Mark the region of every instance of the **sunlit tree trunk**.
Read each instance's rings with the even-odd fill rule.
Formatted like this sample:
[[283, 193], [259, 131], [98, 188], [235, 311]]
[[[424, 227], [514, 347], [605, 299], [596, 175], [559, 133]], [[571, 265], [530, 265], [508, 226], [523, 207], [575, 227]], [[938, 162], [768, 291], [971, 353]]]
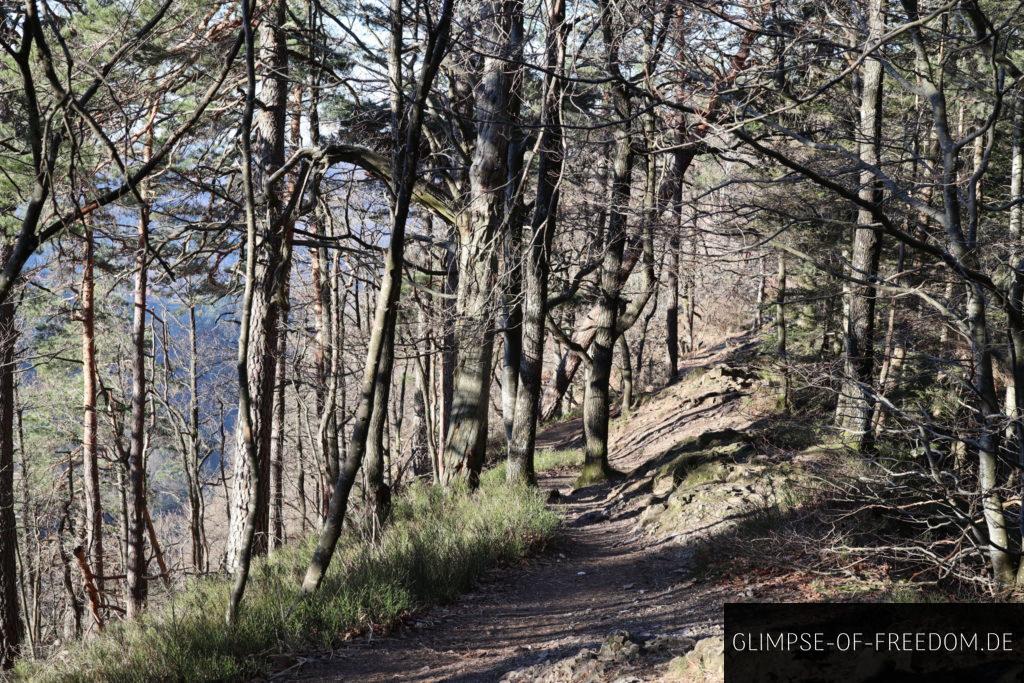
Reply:
[[581, 481], [597, 481], [614, 474], [608, 462], [609, 386], [620, 301], [620, 274], [626, 240], [626, 226], [630, 203], [633, 162], [632, 107], [628, 90], [616, 77], [619, 72], [619, 52], [622, 36], [616, 27], [610, 0], [602, 0], [601, 5], [601, 20], [608, 70], [613, 78], [608, 87], [608, 97], [618, 124], [612, 130], [615, 137], [612, 161], [611, 194], [608, 223], [603, 247], [604, 253], [600, 274], [595, 328], [584, 394], [584, 429], [585, 457]]
[[102, 514], [97, 449], [97, 431], [98, 430], [96, 372], [95, 329], [94, 233], [91, 219], [83, 223], [85, 247], [81, 291], [83, 405], [84, 409], [83, 420], [82, 456], [83, 462], [83, 483], [85, 506], [85, 545], [92, 572], [96, 575], [96, 589], [102, 593], [104, 572]]
[[[228, 568], [233, 571], [248, 560], [243, 555], [259, 555], [267, 552], [269, 531], [270, 475], [275, 368], [282, 302], [287, 293], [286, 286], [290, 253], [287, 235], [288, 227], [283, 219], [282, 179], [268, 185], [268, 179], [284, 162], [288, 80], [288, 55], [286, 35], [287, 5], [285, 0], [276, 0], [261, 19], [257, 33], [260, 55], [259, 63], [264, 70], [254, 102], [251, 179], [255, 202], [259, 202], [263, 215], [257, 219], [259, 237], [246, 247], [255, 250], [253, 280], [248, 314], [250, 322], [246, 352], [247, 405], [243, 406], [240, 397], [239, 412], [248, 412], [252, 431], [251, 444], [242, 420], [236, 428], [235, 467], [231, 523], [228, 539]], [[255, 467], [251, 466], [250, 459], [241, 455], [254, 448]], [[254, 527], [251, 542], [246, 527], [251, 516]]]
[[[147, 398], [145, 353], [148, 285], [150, 209], [143, 189], [143, 201], [139, 208], [136, 252], [132, 328], [132, 379], [130, 441], [127, 466], [128, 510], [126, 581], [126, 616], [130, 619], [139, 616], [145, 608], [148, 592], [146, 573], [146, 445], [146, 408]], [[151, 110], [146, 132], [147, 137], [144, 155], [148, 159], [152, 151], [154, 123], [158, 108], [154, 105]]]
[[[380, 289], [378, 293], [351, 438], [351, 445], [333, 488], [328, 513], [302, 584], [303, 592], [309, 594], [318, 589], [329, 566], [342, 530], [351, 490], [365, 454], [375, 393], [380, 382], [391, 378], [381, 378], [381, 364], [385, 342], [389, 336], [393, 339], [400, 293], [406, 226], [418, 169], [424, 110], [428, 94], [447, 49], [452, 16], [452, 0], [444, 0], [434, 30], [428, 37], [422, 71], [416, 87], [414, 102], [407, 109], [403, 106], [392, 112], [395, 123], [402, 122], [395, 129], [395, 149], [392, 159], [394, 202], [390, 240], [385, 256]], [[391, 7], [392, 53], [400, 51], [402, 43], [402, 8], [400, 0], [394, 0]], [[401, 100], [401, 82], [395, 82], [396, 100]]]
[[460, 479], [475, 487], [484, 459], [487, 437], [492, 353], [494, 341], [493, 293], [497, 255], [494, 247], [503, 225], [504, 190], [507, 179], [507, 155], [509, 135], [509, 78], [507, 60], [514, 47], [511, 43], [511, 29], [517, 0], [489, 0], [484, 5], [482, 22], [484, 27], [482, 74], [475, 90], [475, 117], [477, 130], [474, 154], [469, 174], [470, 196], [468, 209], [457, 222], [459, 245], [459, 272], [455, 332], [457, 351], [453, 399], [444, 458], [445, 480], [450, 482]]

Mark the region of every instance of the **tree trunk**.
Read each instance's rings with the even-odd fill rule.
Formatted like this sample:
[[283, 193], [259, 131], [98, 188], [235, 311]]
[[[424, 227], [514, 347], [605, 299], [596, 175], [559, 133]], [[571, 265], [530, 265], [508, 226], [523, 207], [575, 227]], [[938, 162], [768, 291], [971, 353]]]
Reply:
[[444, 456], [444, 478], [447, 484], [461, 478], [475, 487], [484, 460], [487, 435], [492, 353], [494, 340], [492, 297], [495, 263], [495, 255], [491, 246], [493, 234], [480, 233], [464, 234], [459, 261], [459, 292], [456, 301], [455, 337], [458, 345], [454, 378], [453, 397]]
[[[758, 281], [753, 319], [752, 324], [752, 331], [758, 331], [763, 323], [763, 313], [765, 290], [765, 278], [764, 256], [758, 258]], [[829, 315], [825, 315], [823, 338], [827, 338], [827, 331]]]
[[[404, 132], [404, 139], [396, 139], [393, 161], [394, 194], [395, 200], [390, 241], [385, 257], [380, 290], [378, 294], [371, 336], [368, 345], [359, 401], [356, 411], [349, 452], [334, 484], [328, 514], [302, 584], [303, 592], [309, 594], [318, 589], [328, 568], [341, 533], [350, 493], [365, 452], [375, 391], [378, 385], [384, 344], [389, 335], [393, 338], [401, 285], [405, 229], [418, 167], [423, 115], [428, 93], [447, 49], [452, 15], [452, 0], [445, 0], [442, 4], [435, 29], [427, 39], [426, 55], [413, 104], [409, 109], [405, 125], [396, 131], [396, 137]], [[393, 50], [399, 50], [402, 43], [400, 3], [396, 0], [392, 6]], [[401, 120], [400, 112], [393, 112], [396, 119]]]
[[486, 50], [481, 77], [475, 91], [475, 116], [477, 131], [472, 165], [469, 172], [470, 200], [468, 210], [457, 223], [459, 243], [459, 280], [456, 310], [455, 336], [458, 344], [450, 427], [444, 456], [446, 481], [464, 480], [475, 488], [483, 464], [487, 440], [491, 359], [494, 340], [492, 294], [497, 256], [493, 245], [503, 222], [504, 190], [507, 179], [507, 158], [509, 134], [509, 82], [507, 61], [514, 49], [511, 32], [517, 0], [488, 0], [483, 7]]
[[509, 482], [535, 483], [534, 457], [545, 340], [551, 245], [556, 231], [563, 160], [562, 141], [562, 97], [564, 86], [562, 74], [565, 52], [566, 33], [564, 0], [553, 0], [548, 6], [545, 48], [546, 62], [541, 117], [537, 190], [532, 221], [523, 259], [525, 293], [522, 324], [522, 344], [518, 367], [518, 384], [506, 474]]
[[[618, 131], [613, 164], [612, 199], [601, 272], [599, 299], [588, 375], [585, 386], [584, 405], [585, 462], [581, 476], [581, 481], [599, 481], [614, 473], [608, 462], [607, 444], [610, 400], [609, 389], [618, 314], [620, 281], [619, 275], [625, 243], [625, 234], [633, 160], [631, 135], [627, 131]], [[623, 121], [629, 121], [629, 110], [616, 113]]]
[[416, 373], [413, 400], [414, 422], [413, 420], [410, 454], [413, 474], [418, 477], [431, 472], [432, 451], [431, 444], [431, 431], [429, 421], [431, 410], [429, 405], [430, 377], [430, 355], [426, 354], [421, 358], [417, 358], [415, 364]]
[[[266, 181], [284, 162], [288, 82], [288, 55], [286, 35], [287, 1], [276, 0], [259, 24], [260, 63], [266, 67], [256, 96], [256, 60], [252, 21], [247, 4], [243, 8], [243, 26], [246, 42], [247, 90], [241, 135], [243, 154], [243, 184], [246, 196], [246, 263], [238, 358], [239, 402], [236, 435], [234, 487], [228, 539], [227, 566], [235, 576], [225, 620], [234, 626], [247, 581], [252, 556], [265, 553], [268, 545], [271, 426], [274, 401], [274, 380], [280, 305], [286, 293], [288, 248], [280, 192], [281, 179], [271, 184]], [[257, 219], [257, 190], [265, 207], [263, 218]]]
[[[267, 187], [267, 179], [284, 164], [286, 119], [288, 92], [288, 58], [286, 34], [287, 2], [276, 0], [259, 25], [260, 63], [265, 70], [260, 79], [259, 95], [253, 95], [254, 113], [252, 120], [251, 167], [250, 172], [255, 202], [260, 200], [263, 215], [258, 221], [259, 237], [246, 245], [254, 251], [252, 292], [248, 302], [249, 325], [245, 367], [247, 387], [244, 403], [240, 391], [239, 414], [246, 412], [249, 420], [239, 420], [236, 432], [236, 453], [232, 519], [228, 540], [228, 569], [237, 572], [242, 564], [248, 564], [249, 558], [242, 555], [264, 555], [268, 548], [271, 456], [274, 386], [280, 317], [285, 296], [290, 254], [287, 222], [284, 218], [281, 179]], [[250, 464], [250, 457], [237, 457], [254, 448], [255, 462]], [[247, 528], [250, 517], [254, 528], [251, 541]], [[246, 426], [243, 422], [251, 422], [251, 444]]]
[[[18, 553], [17, 525], [15, 512], [14, 471], [15, 357], [17, 334], [15, 326], [15, 306], [13, 297], [8, 296], [0, 302], [0, 669], [9, 669], [19, 654], [23, 632], [18, 597], [18, 577], [16, 560]], [[0, 259], [8, 260], [12, 248], [6, 244], [0, 251]]]
[[977, 392], [981, 418], [981, 432], [977, 440], [978, 458], [978, 476], [981, 493], [983, 513], [988, 533], [990, 562], [997, 582], [1006, 587], [1016, 578], [1010, 549], [1002, 498], [999, 490], [998, 469], [999, 434], [1003, 416], [999, 410], [993, 373], [990, 340], [988, 332], [984, 296], [979, 285], [969, 283], [966, 290], [967, 297], [966, 306], [974, 364], [973, 384]]
[[630, 202], [632, 169], [634, 160], [631, 104], [629, 92], [619, 79], [619, 49], [622, 33], [618, 30], [607, 0], [602, 0], [600, 17], [608, 70], [612, 78], [608, 87], [608, 96], [619, 124], [612, 129], [615, 135], [612, 169], [610, 207], [600, 277], [595, 328], [588, 375], [585, 385], [583, 422], [584, 426], [585, 457], [580, 479], [586, 482], [603, 480], [614, 473], [608, 462], [609, 385], [620, 303], [620, 290], [624, 281], [620, 276], [626, 240], [626, 225]]
[[[890, 306], [886, 327], [886, 331], [882, 348], [882, 365], [878, 374], [877, 386], [879, 397], [885, 397], [898, 384], [898, 380], [907, 352], [904, 336], [899, 329], [897, 300], [893, 299]], [[877, 438], [884, 430], [886, 416], [889, 412], [883, 406], [879, 406], [873, 411], [872, 422], [873, 438]], [[905, 245], [901, 243], [899, 247], [896, 268], [898, 274], [903, 272], [905, 261]], [[897, 282], [905, 286], [909, 284], [903, 276], [899, 276]]]
[[459, 265], [456, 246], [457, 237], [455, 229], [451, 228], [447, 239], [443, 266], [446, 273], [444, 288], [445, 297], [441, 301], [441, 312], [443, 331], [441, 359], [441, 390], [440, 413], [438, 423], [438, 466], [439, 474], [443, 474], [443, 452], [447, 443], [454, 398], [455, 372], [457, 357], [457, 345], [455, 329], [456, 312], [455, 301], [459, 287]]
[[791, 396], [787, 346], [787, 333], [785, 311], [787, 280], [786, 265], [784, 253], [780, 251], [778, 255], [778, 267], [776, 297], [776, 318], [775, 322], [777, 339], [776, 354], [779, 360], [782, 381], [781, 398], [781, 405], [783, 413], [788, 413], [790, 409], [790, 402]]
[[633, 403], [633, 371], [629, 345], [626, 333], [619, 335], [617, 342], [620, 358], [621, 395], [620, 408], [620, 414], [624, 417], [629, 417]]
[[97, 587], [96, 579], [89, 565], [85, 548], [79, 544], [73, 551], [82, 579], [83, 586], [89, 603], [90, 612], [97, 630], [103, 631], [104, 626], [104, 622], [100, 611], [101, 607], [100, 593]]
[[[875, 402], [873, 389], [876, 288], [873, 282], [877, 276], [881, 244], [881, 237], [870, 208], [859, 208], [851, 258], [852, 275], [857, 281], [848, 284], [847, 318], [844, 339], [844, 379], [837, 408], [837, 425], [851, 435], [859, 451], [870, 447], [872, 415]], [[880, 163], [883, 79], [882, 63], [876, 59], [867, 59], [863, 69], [859, 130], [860, 145], [859, 156], [863, 162], [877, 167]], [[881, 185], [870, 170], [863, 170], [860, 176], [860, 198], [877, 206], [882, 200]], [[884, 0], [869, 0], [869, 43], [878, 40], [884, 32]]]
[[367, 507], [374, 529], [378, 528], [386, 522], [391, 506], [391, 490], [386, 481], [386, 460], [385, 427], [389, 402], [394, 361], [395, 330], [392, 326], [383, 342], [382, 355], [374, 393], [374, 397], [369, 426], [369, 438], [366, 455]]
[[668, 248], [667, 282], [668, 298], [666, 313], [666, 337], [667, 357], [669, 373], [668, 379], [671, 383], [677, 378], [679, 370], [679, 337], [678, 333], [679, 325], [679, 258], [680, 238], [679, 233], [680, 225], [677, 223], [670, 228], [671, 232]]
[[144, 202], [140, 207], [137, 248], [136, 252], [132, 333], [132, 384], [130, 438], [128, 461], [128, 524], [126, 578], [126, 616], [130, 619], [138, 617], [144, 611], [147, 598], [145, 536], [146, 532], [145, 517], [146, 476], [145, 463], [146, 435], [146, 331], [148, 280], [149, 207]]
[[193, 567], [196, 572], [204, 572], [208, 570], [207, 541], [205, 531], [204, 504], [201, 480], [202, 475], [201, 466], [202, 462], [200, 432], [200, 423], [198, 389], [198, 335], [194, 305], [189, 307], [189, 339], [190, 347], [189, 370], [189, 396], [190, 406], [188, 427], [189, 431], [188, 466], [191, 474], [188, 478], [189, 512]]
[[502, 260], [504, 265], [502, 315], [503, 356], [502, 361], [502, 418], [507, 447], [511, 448], [515, 408], [518, 390], [518, 367], [522, 351], [523, 295], [522, 234], [526, 208], [523, 201], [524, 180], [527, 169], [523, 168], [525, 149], [524, 132], [519, 124], [523, 84], [522, 67], [517, 65], [523, 61], [523, 22], [521, 0], [514, 0], [510, 41], [513, 60], [508, 64], [510, 97], [508, 118], [511, 126], [507, 152], [505, 196], [504, 201], [505, 229]]
[[270, 475], [269, 546], [270, 550], [279, 549], [284, 543], [283, 479], [284, 455], [286, 446], [285, 409], [287, 378], [287, 335], [286, 331], [287, 317], [287, 308], [283, 308], [281, 314], [281, 324], [275, 356], [274, 408], [271, 432]]
[[96, 379], [94, 269], [94, 234], [91, 220], [85, 220], [84, 225], [85, 251], [81, 289], [82, 352], [83, 400], [84, 405], [83, 426], [83, 484], [85, 504], [85, 544], [87, 555], [96, 578], [96, 588], [102, 594], [104, 572], [102, 515], [97, 448], [97, 417], [96, 406], [97, 396]]
[[[1021, 257], [1020, 239], [1024, 225], [1021, 214], [1024, 209], [1020, 204], [1024, 193], [1024, 100], [1019, 95], [1013, 101], [1012, 110], [1013, 114], [1011, 140], [1011, 169], [1009, 195], [1011, 205], [1008, 231], [1014, 246], [1010, 255], [1010, 265], [1018, 269], [1011, 275], [1010, 304], [1020, 310], [1024, 310], [1024, 282], [1020, 276]], [[1024, 469], [1024, 433], [1017, 434], [1018, 430], [1024, 432], [1024, 427], [1021, 423], [1021, 402], [1017, 400], [1018, 393], [1024, 397], [1024, 378], [1014, 372], [1007, 386], [1004, 411], [1010, 422], [1007, 428], [1007, 439], [1014, 443], [1018, 464]], [[1024, 364], [1024, 347], [1018, 346], [1013, 338], [1015, 324], [1011, 318], [1010, 323], [1011, 336], [1010, 353], [1012, 359]], [[1024, 536], [1024, 515], [1019, 526]], [[1020, 485], [1024, 492], [1024, 477], [1019, 477]]]

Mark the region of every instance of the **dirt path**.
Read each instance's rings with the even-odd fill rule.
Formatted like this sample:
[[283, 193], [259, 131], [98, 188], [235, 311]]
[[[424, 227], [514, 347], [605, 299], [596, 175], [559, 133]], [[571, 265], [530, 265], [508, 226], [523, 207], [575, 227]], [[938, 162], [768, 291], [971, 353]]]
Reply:
[[[580, 517], [598, 511], [605, 489], [579, 491], [565, 502], [566, 528], [553, 551], [526, 568], [510, 568], [490, 575], [482, 588], [447, 607], [433, 609], [407, 629], [388, 638], [361, 639], [291, 672], [291, 680], [371, 681], [495, 681], [509, 671], [574, 654], [582, 648], [596, 646], [617, 628], [640, 633], [706, 635], [717, 618], [717, 602], [700, 598], [688, 580], [687, 550], [678, 546], [646, 547], [635, 538], [630, 519], [580, 524]], [[570, 476], [544, 476], [541, 486], [569, 490]]]
[[[574, 655], [582, 648], [598, 646], [612, 632], [623, 628], [634, 634], [703, 637], [719, 631], [724, 588], [691, 580], [688, 545], [671, 542], [653, 542], [636, 533], [636, 510], [609, 518], [604, 508], [610, 488], [604, 485], [571, 492], [572, 472], [547, 472], [540, 478], [541, 487], [560, 490], [565, 526], [553, 550], [523, 566], [492, 572], [478, 589], [446, 607], [432, 609], [395, 634], [384, 637], [362, 637], [335, 651], [305, 658], [275, 678], [292, 680], [357, 681], [497, 681], [508, 672]], [[611, 464], [627, 472], [645, 461], [648, 454], [624, 447]], [[542, 440], [552, 443], [575, 439], [571, 421], [542, 436]], [[656, 426], [665, 418], [653, 415]]]

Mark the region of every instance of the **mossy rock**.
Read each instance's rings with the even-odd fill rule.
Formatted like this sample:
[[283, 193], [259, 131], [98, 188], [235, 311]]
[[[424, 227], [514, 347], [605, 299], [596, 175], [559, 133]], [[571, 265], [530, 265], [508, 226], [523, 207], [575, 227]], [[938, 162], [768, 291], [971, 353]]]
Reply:
[[750, 444], [743, 442], [733, 442], [722, 445], [695, 451], [685, 452], [658, 468], [653, 477], [653, 491], [655, 495], [663, 495], [682, 483], [693, 479], [703, 483], [725, 477], [729, 473], [726, 463], [734, 462], [750, 453], [753, 449]]

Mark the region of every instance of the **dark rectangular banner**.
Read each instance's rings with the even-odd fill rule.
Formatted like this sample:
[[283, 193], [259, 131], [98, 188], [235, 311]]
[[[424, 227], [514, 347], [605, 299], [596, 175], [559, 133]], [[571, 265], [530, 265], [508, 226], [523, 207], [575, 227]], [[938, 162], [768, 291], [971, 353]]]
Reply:
[[976, 604], [784, 603], [780, 604], [740, 603], [725, 605], [725, 683], [845, 681], [849, 683], [895, 681], [963, 682], [972, 681], [1024, 681], [1024, 604]]

